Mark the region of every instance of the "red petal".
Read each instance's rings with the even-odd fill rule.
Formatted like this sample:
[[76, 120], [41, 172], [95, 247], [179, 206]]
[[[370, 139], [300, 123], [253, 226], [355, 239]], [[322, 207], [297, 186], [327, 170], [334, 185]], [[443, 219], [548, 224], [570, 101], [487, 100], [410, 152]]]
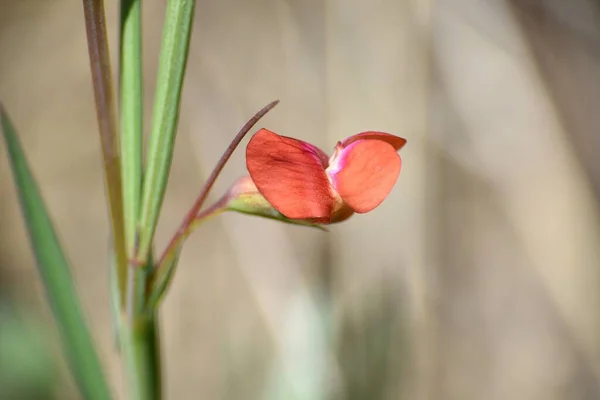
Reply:
[[393, 146], [396, 151], [400, 150], [406, 143], [406, 139], [390, 134], [382, 132], [368, 131], [369, 132], [364, 132], [351, 136], [347, 138], [341, 142], [342, 147], [346, 147], [352, 143], [362, 139], [371, 139], [380, 140], [388, 143]]
[[246, 150], [246, 164], [251, 177], [261, 194], [281, 213], [291, 219], [313, 219], [328, 222], [336, 203], [333, 190], [325, 172], [327, 157], [324, 152], [308, 143], [299, 140], [278, 135], [265, 129], [261, 129], [251, 139]]
[[378, 206], [389, 194], [399, 175], [402, 163], [401, 158], [393, 147], [385, 141], [377, 140], [359, 140], [351, 142], [340, 154], [331, 169], [333, 185], [344, 201], [358, 213], [366, 213]]

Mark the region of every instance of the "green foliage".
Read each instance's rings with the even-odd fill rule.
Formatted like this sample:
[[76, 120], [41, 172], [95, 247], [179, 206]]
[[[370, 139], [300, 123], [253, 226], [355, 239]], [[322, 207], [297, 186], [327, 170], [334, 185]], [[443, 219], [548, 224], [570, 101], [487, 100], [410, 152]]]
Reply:
[[31, 244], [53, 313], [59, 329], [64, 349], [70, 364], [71, 370], [77, 381], [79, 388], [87, 399], [110, 399], [109, 392], [93, 342], [83, 317], [79, 301], [70, 273], [69, 265], [58, 239], [37, 185], [31, 172], [15, 131], [11, 122], [0, 104], [0, 116], [1, 130], [7, 149], [21, 208], [25, 221]]
[[143, 261], [147, 259], [153, 239], [166, 189], [173, 153], [179, 114], [182, 87], [185, 73], [195, 2], [194, 0], [172, 0], [167, 2], [166, 13], [160, 57], [151, 133], [146, 154], [146, 160], [139, 227], [139, 245], [137, 255], [138, 260]]

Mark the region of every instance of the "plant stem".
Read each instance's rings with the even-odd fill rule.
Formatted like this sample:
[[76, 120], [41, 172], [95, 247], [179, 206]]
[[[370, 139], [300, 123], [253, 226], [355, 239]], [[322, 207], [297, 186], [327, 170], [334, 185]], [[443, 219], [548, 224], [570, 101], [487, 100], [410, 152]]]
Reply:
[[104, 163], [104, 174], [109, 204], [109, 210], [111, 218], [111, 227], [113, 246], [116, 255], [117, 273], [117, 284], [120, 296], [120, 306], [124, 305], [125, 298], [127, 266], [127, 257], [125, 251], [125, 243], [120, 160], [112, 81], [103, 0], [83, 0], [84, 13], [91, 70], [99, 130]]
[[225, 151], [210, 175], [197, 198], [180, 225], [160, 259], [158, 266], [160, 267], [161, 261], [165, 259], [167, 252], [171, 251], [177, 247], [174, 244], [179, 241], [181, 237], [185, 235], [189, 227], [197, 218], [201, 208], [205, 201], [217, 178], [235, 150], [245, 136], [260, 119], [279, 103], [278, 99], [268, 104], [256, 113], [240, 130]]
[[123, 323], [122, 341], [123, 355], [126, 361], [128, 382], [129, 398], [135, 400], [157, 400], [161, 398], [161, 379], [160, 350], [158, 320], [157, 314], [141, 314], [131, 321], [124, 315], [122, 317], [128, 320]]
[[147, 305], [148, 310], [153, 310], [158, 306], [159, 302], [164, 296], [175, 271], [177, 264], [180, 251], [184, 242], [196, 227], [199, 224], [225, 211], [228, 199], [224, 197], [216, 203], [202, 212], [198, 214], [197, 218], [190, 225], [184, 234], [177, 236], [176, 240], [171, 242], [169, 247], [164, 252], [161, 259], [157, 265], [148, 285], [149, 289], [149, 295]]
[[182, 222], [179, 228], [175, 233], [160, 258], [154, 269], [150, 282], [148, 286], [150, 295], [148, 304], [150, 308], [156, 307], [166, 291], [175, 271], [180, 251], [184, 241], [193, 230], [193, 224], [201, 222], [224, 211], [227, 206], [228, 198], [224, 197], [200, 214], [200, 210], [217, 178], [231, 156], [244, 137], [261, 118], [280, 102], [275, 100], [264, 107], [255, 114], [241, 129], [224, 152], [202, 189], [199, 195]]
[[197, 223], [206, 221], [209, 218], [217, 215], [224, 211], [227, 204], [226, 198], [222, 198], [217, 202], [200, 213], [197, 214], [193, 220], [189, 223], [184, 231], [178, 231], [176, 235], [175, 234], [168, 246], [163, 253], [157, 264], [157, 270], [159, 270], [161, 265], [169, 261], [169, 257], [174, 253], [177, 248], [181, 247], [182, 243], [189, 235]]
[[[123, 166], [123, 182], [124, 210], [127, 254], [132, 260], [135, 256], [136, 246], [136, 232], [140, 210], [140, 203], [142, 180], [142, 128], [143, 114], [142, 87], [142, 57], [141, 0], [121, 0], [121, 43], [120, 76], [121, 142]], [[128, 388], [131, 399], [161, 399], [161, 375], [158, 326], [156, 313], [147, 313], [146, 300], [146, 290], [148, 274], [154, 261], [150, 258], [144, 267], [129, 263], [126, 306], [126, 312], [123, 316], [122, 333], [124, 345], [123, 357], [127, 373]]]

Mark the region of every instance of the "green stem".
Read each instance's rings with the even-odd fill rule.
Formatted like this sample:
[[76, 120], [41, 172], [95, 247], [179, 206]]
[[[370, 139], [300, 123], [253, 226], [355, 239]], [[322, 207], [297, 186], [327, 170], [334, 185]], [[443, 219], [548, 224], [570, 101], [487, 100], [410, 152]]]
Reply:
[[178, 231], [173, 237], [157, 264], [157, 271], [160, 270], [160, 267], [167, 262], [169, 262], [176, 250], [181, 247], [184, 241], [199, 224], [205, 221], [209, 218], [213, 217], [224, 211], [227, 204], [228, 199], [224, 197], [217, 202], [200, 213], [188, 223], [185, 229]]
[[260, 119], [279, 103], [279, 100], [275, 100], [266, 105], [260, 110], [249, 120], [245, 124], [234, 138], [221, 157], [202, 188], [196, 200], [184, 218], [178, 230], [174, 235], [159, 261], [158, 268], [165, 263], [165, 257], [171, 256], [176, 252], [179, 247], [179, 243], [185, 239], [191, 230], [191, 225], [196, 221], [204, 219], [205, 217], [215, 213], [219, 208], [223, 208], [227, 199], [223, 198], [200, 215], [200, 211], [212, 188], [222, 170], [230, 158], [245, 136]]
[[280, 102], [276, 100], [269, 103], [255, 114], [241, 129], [226, 149], [205, 183], [198, 197], [184, 218], [158, 262], [149, 285], [149, 310], [153, 310], [165, 293], [171, 280], [177, 264], [179, 255], [184, 241], [199, 223], [226, 210], [228, 199], [224, 197], [201, 213], [200, 210], [208, 196], [209, 193], [220, 173], [231, 156], [244, 137], [261, 118]]
[[[123, 188], [125, 228], [127, 252], [130, 259], [135, 258], [136, 232], [139, 215], [142, 180], [142, 128], [143, 113], [142, 90], [142, 63], [141, 0], [121, 0], [121, 56], [120, 73], [121, 145], [123, 165]], [[129, 394], [130, 398], [142, 400], [161, 399], [161, 376], [158, 327], [156, 314], [146, 314], [146, 287], [152, 259], [144, 265], [129, 263], [128, 270], [127, 293], [125, 312], [121, 314], [122, 355], [126, 369]]]
[[129, 386], [129, 398], [135, 400], [159, 400], [161, 397], [161, 380], [160, 347], [159, 339], [158, 318], [157, 314], [141, 314], [132, 321], [124, 321], [123, 326], [122, 338], [123, 354], [126, 361], [127, 375]]
[[122, 353], [122, 357], [126, 371], [127, 382], [130, 398], [137, 400], [159, 400], [161, 396], [161, 376], [158, 323], [156, 310], [148, 311], [146, 288], [153, 261], [152, 251], [148, 263], [143, 266], [129, 265], [127, 288], [126, 310], [120, 314], [121, 327], [120, 338]]
[[191, 223], [185, 231], [174, 236], [171, 242], [161, 257], [160, 261], [156, 265], [154, 272], [149, 284], [149, 289], [148, 310], [155, 310], [159, 302], [163, 297], [171, 280], [177, 265], [179, 255], [184, 242], [195, 229], [202, 223], [213, 217], [218, 215], [226, 210], [227, 198], [223, 198], [197, 215], [196, 219]]

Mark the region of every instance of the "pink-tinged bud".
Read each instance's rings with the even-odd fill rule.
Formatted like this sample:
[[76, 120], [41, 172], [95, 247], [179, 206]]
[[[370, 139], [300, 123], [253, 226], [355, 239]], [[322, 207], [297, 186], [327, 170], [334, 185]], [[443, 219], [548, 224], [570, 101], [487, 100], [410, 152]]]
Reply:
[[232, 186], [227, 195], [227, 200], [226, 204], [228, 209], [244, 213], [272, 218], [277, 218], [282, 217], [282, 214], [275, 209], [260, 193], [252, 180], [248, 175], [237, 180], [235, 184]]
[[224, 199], [226, 210], [273, 219], [288, 223], [315, 227], [323, 229], [313, 221], [307, 220], [289, 219], [272, 206], [258, 190], [250, 176], [246, 176], [237, 180], [235, 184], [229, 190]]
[[248, 145], [246, 153], [246, 161], [248, 170], [257, 190], [273, 208], [289, 219], [325, 224], [342, 221], [350, 217], [354, 212], [363, 213], [370, 211], [379, 205], [389, 194], [399, 175], [402, 163], [397, 151], [404, 146], [407, 140], [390, 134], [379, 132], [364, 132], [350, 137], [337, 144], [333, 156], [328, 160], [324, 152], [311, 144], [295, 139], [279, 135], [262, 128], [253, 136]]

